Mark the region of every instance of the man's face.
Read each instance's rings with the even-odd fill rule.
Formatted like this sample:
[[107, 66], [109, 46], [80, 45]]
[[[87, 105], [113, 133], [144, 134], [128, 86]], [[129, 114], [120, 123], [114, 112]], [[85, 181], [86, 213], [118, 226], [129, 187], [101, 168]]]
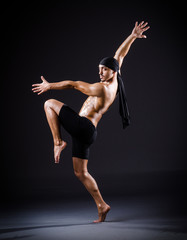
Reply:
[[99, 75], [102, 82], [110, 80], [112, 77], [113, 79], [114, 73], [114, 71], [107, 67], [103, 65], [99, 65]]

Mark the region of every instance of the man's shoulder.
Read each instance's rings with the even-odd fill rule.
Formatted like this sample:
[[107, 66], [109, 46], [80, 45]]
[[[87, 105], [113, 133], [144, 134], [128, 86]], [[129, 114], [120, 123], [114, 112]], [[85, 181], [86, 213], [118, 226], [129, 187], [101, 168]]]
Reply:
[[102, 91], [105, 89], [105, 85], [101, 82], [97, 82], [92, 85], [99, 90], [103, 90]]

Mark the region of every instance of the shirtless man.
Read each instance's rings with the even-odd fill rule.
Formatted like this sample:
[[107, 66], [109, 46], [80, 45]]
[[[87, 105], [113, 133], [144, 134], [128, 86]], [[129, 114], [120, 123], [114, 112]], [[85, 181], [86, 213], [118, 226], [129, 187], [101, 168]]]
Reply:
[[[115, 100], [118, 87], [117, 75], [117, 71], [113, 70], [105, 65], [99, 64], [99, 70], [100, 82], [92, 84], [80, 81], [75, 81], [67, 80], [50, 84], [42, 75], [41, 77], [42, 83], [37, 84], [33, 84], [33, 91], [39, 95], [49, 90], [60, 90], [73, 88], [89, 96], [83, 105], [78, 115], [65, 104], [54, 99], [50, 99], [45, 102], [44, 107], [47, 119], [52, 133], [54, 144], [54, 155], [55, 163], [59, 163], [60, 155], [62, 151], [66, 146], [68, 144], [62, 139], [60, 128], [60, 124], [72, 135], [72, 145], [73, 151], [72, 155], [74, 171], [75, 174], [84, 185], [95, 201], [96, 205], [97, 205], [99, 218], [93, 222], [97, 223], [105, 220], [106, 216], [110, 209], [110, 207], [103, 199], [99, 190], [96, 182], [88, 172], [87, 168], [89, 153], [89, 148], [96, 138], [97, 132], [97, 126], [102, 116], [109, 108], [114, 101]], [[137, 21], [132, 32], [116, 51], [113, 60], [117, 63], [119, 72], [124, 58], [126, 56], [132, 43], [138, 38], [146, 38], [146, 36], [142, 33], [149, 29], [147, 21], [146, 24], [143, 20], [139, 25]]]

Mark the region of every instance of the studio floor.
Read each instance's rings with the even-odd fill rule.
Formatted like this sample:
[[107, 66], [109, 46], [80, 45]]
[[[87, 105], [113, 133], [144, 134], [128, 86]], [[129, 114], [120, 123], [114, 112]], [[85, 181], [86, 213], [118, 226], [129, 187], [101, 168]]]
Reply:
[[104, 199], [111, 205], [111, 211], [109, 212], [105, 222], [97, 224], [93, 224], [93, 220], [97, 219], [97, 210], [95, 204], [91, 198], [72, 197], [71, 199], [64, 199], [61, 197], [56, 200], [49, 200], [28, 201], [24, 203], [8, 204], [2, 206], [0, 218], [0, 239], [7, 240], [19, 239], [34, 240], [80, 240], [96, 239], [101, 240], [161, 240], [187, 240], [187, 220], [180, 210], [181, 208], [174, 207], [170, 197], [161, 197], [147, 196], [139, 197], [135, 196], [114, 198], [109, 196]]

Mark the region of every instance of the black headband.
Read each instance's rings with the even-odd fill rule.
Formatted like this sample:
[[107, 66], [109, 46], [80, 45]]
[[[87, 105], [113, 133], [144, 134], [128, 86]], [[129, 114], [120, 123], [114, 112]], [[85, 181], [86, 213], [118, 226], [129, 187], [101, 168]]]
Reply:
[[130, 123], [130, 119], [129, 112], [127, 104], [126, 95], [124, 86], [123, 81], [120, 74], [119, 73], [119, 64], [117, 60], [115, 58], [111, 57], [105, 57], [100, 61], [100, 65], [103, 65], [111, 69], [116, 72], [117, 72], [118, 87], [119, 99], [119, 112], [121, 116], [123, 125], [123, 128], [126, 128]]
[[111, 57], [106, 57], [104, 58], [100, 61], [100, 65], [103, 65], [111, 69], [116, 72], [117, 71], [118, 73], [119, 69], [119, 64], [117, 60], [115, 58]]

